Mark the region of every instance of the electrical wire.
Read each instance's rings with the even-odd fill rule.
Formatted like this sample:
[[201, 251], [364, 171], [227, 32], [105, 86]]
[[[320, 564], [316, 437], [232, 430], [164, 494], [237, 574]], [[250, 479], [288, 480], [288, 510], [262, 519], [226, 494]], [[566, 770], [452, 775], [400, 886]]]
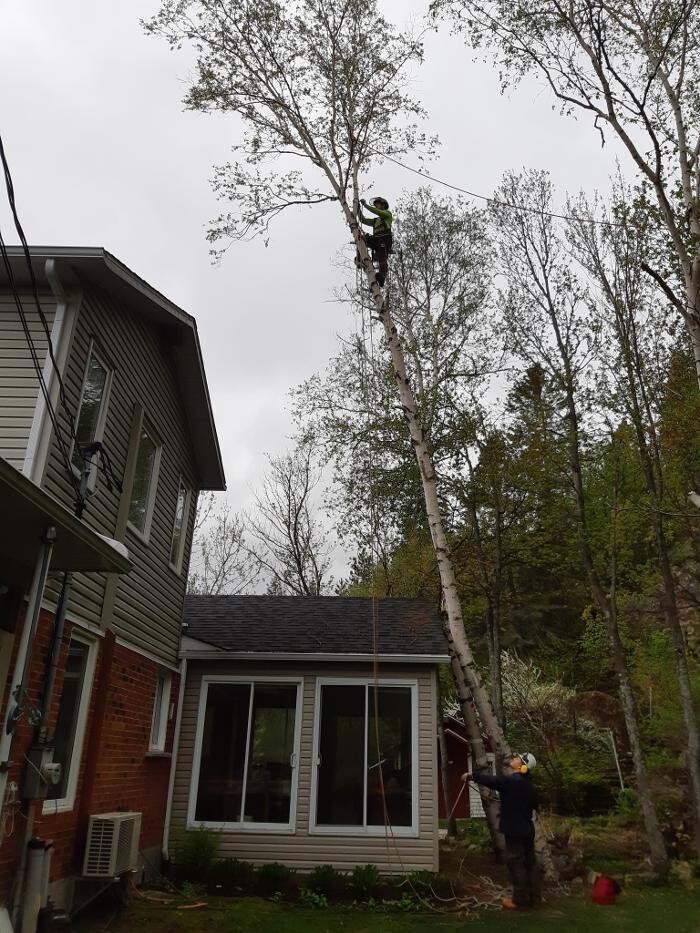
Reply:
[[547, 211], [526, 205], [508, 202], [481, 194], [442, 180], [414, 167], [410, 166], [391, 156], [382, 153], [382, 158], [392, 162], [406, 170], [435, 183], [477, 199], [482, 200], [489, 204], [534, 214], [543, 217], [548, 217], [580, 223], [610, 227], [622, 227], [626, 225], [621, 222], [609, 221]]
[[59, 450], [71, 484], [77, 495], [79, 491], [79, 484], [72, 469], [62, 430], [55, 410], [53, 406], [43, 373], [43, 370], [16, 284], [12, 267], [2, 233], [0, 230], [0, 252], [7, 275], [9, 287], [14, 301], [29, 350], [33, 366], [36, 373], [40, 389], [45, 402], [47, 413], [54, 429]]
[[[67, 401], [65, 387], [60, 369], [55, 357], [49, 324], [40, 302], [38, 287], [27, 240], [18, 214], [14, 186], [2, 138], [0, 134], [0, 160], [2, 164], [7, 194], [16, 230], [19, 237], [28, 271], [33, 299], [47, 339], [48, 355], [59, 386], [59, 399], [67, 420], [71, 439], [76, 446], [82, 462], [83, 458], [82, 450], [76, 434], [75, 420]], [[9, 258], [4, 250], [3, 255], [6, 267], [9, 265]], [[75, 488], [73, 469], [69, 469], [71, 480]], [[56, 426], [57, 419], [51, 418], [58, 436], [59, 430]], [[47, 406], [53, 408], [47, 400]], [[10, 274], [8, 269], [8, 278]]]

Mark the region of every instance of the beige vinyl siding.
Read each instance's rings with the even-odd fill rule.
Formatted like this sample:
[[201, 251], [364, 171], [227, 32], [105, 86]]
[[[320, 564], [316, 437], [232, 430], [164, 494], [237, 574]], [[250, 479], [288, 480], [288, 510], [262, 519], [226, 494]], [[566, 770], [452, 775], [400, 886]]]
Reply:
[[[0, 455], [18, 470], [22, 470], [33, 418], [39, 393], [39, 380], [32, 362], [26, 338], [16, 306], [13, 300], [5, 295], [0, 298]], [[47, 354], [48, 340], [31, 295], [22, 295], [22, 304], [42, 370]], [[55, 314], [55, 302], [50, 297], [41, 295], [42, 308], [51, 329]]]
[[172, 828], [184, 826], [187, 818], [201, 682], [203, 675], [225, 674], [262, 679], [275, 675], [303, 678], [302, 701], [302, 716], [295, 832], [221, 832], [219, 854], [223, 857], [238, 858], [259, 864], [278, 860], [295, 869], [304, 871], [321, 864], [331, 864], [341, 871], [350, 871], [357, 864], [374, 863], [385, 874], [398, 874], [415, 870], [438, 871], [438, 824], [436, 738], [436, 685], [434, 668], [427, 665], [417, 666], [387, 665], [380, 668], [380, 679], [418, 680], [419, 773], [418, 814], [418, 837], [354, 836], [309, 833], [310, 799], [313, 764], [312, 760], [316, 683], [318, 677], [373, 677], [371, 665], [289, 664], [247, 665], [222, 662], [189, 662], [183, 706], [180, 740], [172, 803]]
[[[171, 538], [180, 477], [196, 492], [197, 486], [188, 432], [171, 355], [168, 351], [168, 333], [102, 292], [90, 291], [84, 294], [74, 335], [70, 360], [64, 380], [70, 405], [76, 413], [90, 345], [93, 340], [103, 362], [113, 373], [103, 439], [117, 477], [123, 479], [136, 406], [141, 406], [163, 445], [149, 543], [145, 543], [128, 528], [123, 538], [134, 566], [132, 571], [118, 580], [112, 619], [107, 620], [118, 636], [172, 664], [177, 660], [186, 577], [194, 518], [195, 495], [190, 506], [181, 575], [177, 575], [169, 566]], [[100, 625], [107, 577], [99, 574], [75, 574], [68, 611], [91, 623]], [[99, 474], [95, 493], [89, 497], [84, 520], [98, 532], [114, 537], [121, 498], [116, 490], [110, 491]], [[75, 496], [62, 464], [54, 439], [43, 485], [52, 494], [69, 505]], [[131, 490], [125, 486], [122, 495], [128, 500]]]

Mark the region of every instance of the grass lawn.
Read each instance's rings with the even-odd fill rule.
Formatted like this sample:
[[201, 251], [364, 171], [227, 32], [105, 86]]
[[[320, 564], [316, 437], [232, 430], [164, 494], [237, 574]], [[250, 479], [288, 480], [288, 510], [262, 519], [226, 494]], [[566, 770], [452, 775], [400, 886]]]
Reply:
[[580, 897], [559, 900], [534, 913], [513, 915], [509, 913], [491, 911], [474, 918], [464, 919], [436, 914], [393, 914], [302, 909], [253, 898], [230, 901], [211, 900], [209, 908], [194, 910], [181, 910], [139, 902], [119, 916], [105, 916], [77, 925], [79, 933], [95, 933], [106, 930], [110, 933], [230, 933], [356, 933], [425, 933], [436, 930], [445, 933], [467, 930], [471, 933], [493, 933], [547, 931], [554, 933], [614, 933], [628, 931], [636, 933], [700, 933], [700, 888], [697, 884], [692, 889], [679, 887], [633, 891], [623, 894], [617, 906], [605, 908], [589, 904]]

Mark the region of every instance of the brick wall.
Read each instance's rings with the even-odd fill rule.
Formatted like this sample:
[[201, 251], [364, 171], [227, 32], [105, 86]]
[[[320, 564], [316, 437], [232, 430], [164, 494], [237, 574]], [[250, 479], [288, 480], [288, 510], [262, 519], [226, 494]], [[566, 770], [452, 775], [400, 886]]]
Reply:
[[[81, 872], [83, 850], [89, 814], [117, 810], [134, 810], [142, 812], [140, 849], [160, 847], [163, 832], [175, 714], [168, 721], [165, 755], [153, 756], [148, 753], [153, 704], [159, 667], [157, 663], [115, 642], [113, 634], [109, 630], [104, 636], [96, 638], [97, 654], [74, 807], [68, 812], [43, 814], [41, 802], [37, 805], [34, 834], [54, 841], [51, 880], [56, 881]], [[6, 810], [7, 831], [14, 825], [12, 835], [0, 841], [0, 903], [7, 901], [26, 824], [27, 804], [14, 809], [14, 815]], [[53, 615], [42, 612], [30, 664], [25, 711], [37, 706], [45, 672], [53, 624]], [[32, 740], [32, 731], [25, 712], [16, 734], [11, 753], [12, 761], [9, 778], [21, 787], [25, 754]], [[67, 622], [49, 723], [49, 735], [56, 719], [69, 640], [73, 626]], [[173, 674], [170, 701], [173, 709], [178, 697], [178, 676]], [[8, 688], [6, 684], [2, 694], [3, 720]]]

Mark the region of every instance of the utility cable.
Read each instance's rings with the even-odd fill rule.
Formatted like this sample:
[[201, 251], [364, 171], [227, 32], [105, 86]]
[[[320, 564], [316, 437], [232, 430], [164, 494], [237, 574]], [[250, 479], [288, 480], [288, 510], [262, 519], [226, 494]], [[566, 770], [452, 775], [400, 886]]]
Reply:
[[78, 492], [79, 486], [71, 466], [70, 460], [61, 428], [44, 378], [42, 366], [31, 333], [14, 277], [14, 274], [5, 243], [0, 230], [0, 252], [8, 278], [8, 282], [29, 350], [32, 362], [46, 406], [47, 412], [55, 432], [58, 446], [65, 468], [74, 491]]
[[424, 171], [408, 165], [389, 155], [383, 154], [383, 158], [396, 164], [404, 169], [430, 181], [477, 199], [482, 200], [489, 204], [534, 214], [544, 217], [548, 217], [580, 223], [610, 227], [622, 227], [626, 225], [621, 222], [609, 221], [564, 214], [548, 211], [522, 204], [512, 203], [478, 193], [472, 191], [430, 175]]
[[[67, 420], [71, 439], [76, 446], [82, 461], [83, 459], [82, 450], [76, 434], [75, 420], [67, 400], [65, 387], [60, 369], [56, 360], [51, 335], [51, 331], [40, 301], [38, 287], [27, 240], [18, 214], [14, 186], [1, 134], [0, 137], [0, 160], [2, 164], [6, 189], [15, 227], [21, 243], [25, 260], [28, 270], [32, 294], [38, 315], [46, 335], [50, 362], [56, 376], [59, 388], [59, 398]], [[3, 258], [7, 267], [9, 259], [3, 250]], [[71, 482], [75, 479], [72, 469], [70, 470]], [[51, 418], [55, 428], [57, 423]]]

